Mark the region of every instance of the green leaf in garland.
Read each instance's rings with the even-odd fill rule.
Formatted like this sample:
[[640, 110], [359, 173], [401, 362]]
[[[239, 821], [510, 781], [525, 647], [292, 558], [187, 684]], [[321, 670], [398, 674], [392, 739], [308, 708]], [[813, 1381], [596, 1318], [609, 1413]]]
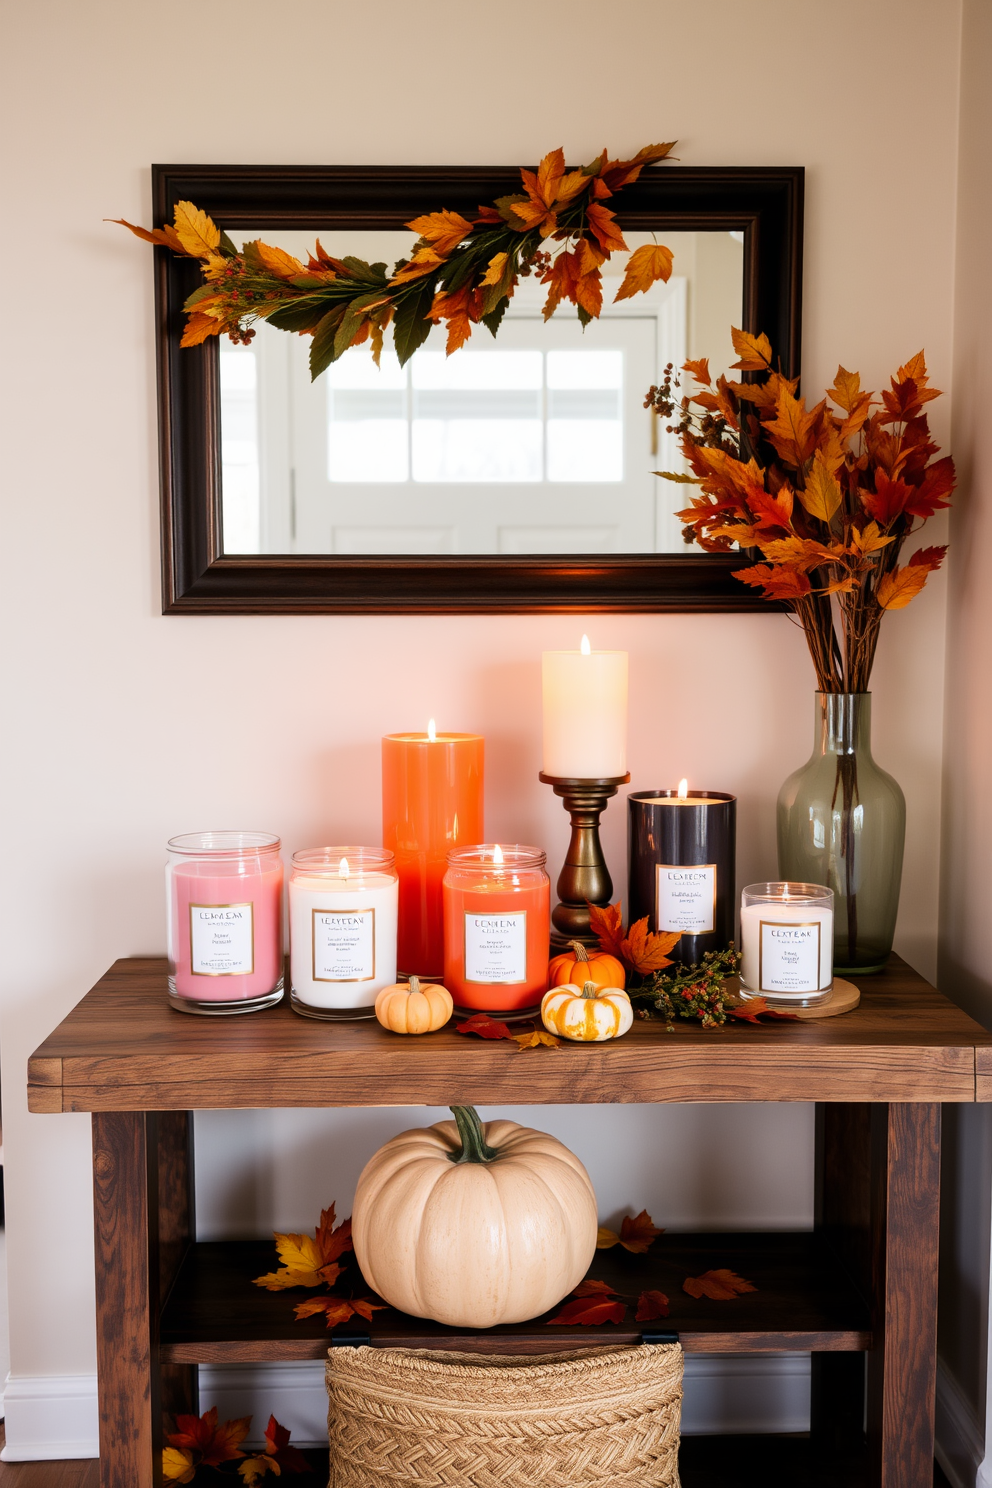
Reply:
[[317, 326], [310, 349], [309, 363], [311, 380], [315, 380], [334, 361], [334, 341], [339, 326], [348, 308], [346, 304], [340, 304], [326, 313]]
[[433, 282], [429, 281], [417, 287], [417, 291], [404, 296], [397, 306], [394, 322], [394, 346], [400, 365], [404, 365], [427, 338], [432, 327], [429, 314], [433, 296]]
[[229, 257], [237, 257], [238, 253], [237, 247], [227, 233], [221, 230], [218, 247], [223, 255]]
[[278, 308], [266, 317], [269, 323], [280, 330], [299, 333], [315, 331], [330, 308], [343, 309], [339, 306], [329, 305], [329, 297], [325, 296], [318, 297], [314, 296], [297, 302], [290, 302]]

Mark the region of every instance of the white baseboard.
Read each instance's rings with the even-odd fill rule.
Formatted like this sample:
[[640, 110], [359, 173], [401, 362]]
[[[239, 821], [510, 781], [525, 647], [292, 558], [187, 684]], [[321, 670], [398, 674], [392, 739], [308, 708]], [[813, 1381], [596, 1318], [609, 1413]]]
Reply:
[[957, 1380], [942, 1360], [938, 1360], [936, 1385], [935, 1438], [935, 1456], [952, 1488], [992, 1488], [992, 1477], [981, 1471], [985, 1453], [984, 1432], [980, 1421]]
[[[683, 1404], [683, 1434], [793, 1432], [809, 1429], [809, 1355], [689, 1355], [685, 1361], [685, 1394]], [[201, 1410], [217, 1405], [221, 1419], [253, 1415], [252, 1436], [260, 1439], [270, 1413], [291, 1430], [293, 1441], [305, 1446], [326, 1443], [327, 1404], [322, 1363], [302, 1361], [269, 1365], [200, 1366]]]
[[0, 1454], [0, 1461], [11, 1462], [99, 1457], [97, 1386], [95, 1375], [46, 1376], [19, 1376], [11, 1374], [7, 1377], [4, 1394], [6, 1444]]

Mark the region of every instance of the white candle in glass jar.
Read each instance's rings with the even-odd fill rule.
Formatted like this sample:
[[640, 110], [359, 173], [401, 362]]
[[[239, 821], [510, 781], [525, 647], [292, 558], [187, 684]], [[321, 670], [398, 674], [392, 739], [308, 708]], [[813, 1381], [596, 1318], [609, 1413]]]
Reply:
[[782, 882], [750, 885], [742, 891], [741, 920], [741, 983], [745, 994], [762, 995], [772, 1001], [805, 1005], [825, 999], [832, 985], [833, 941], [833, 892], [826, 886]]
[[374, 849], [332, 848], [295, 853], [289, 888], [290, 956], [293, 1007], [314, 1016], [370, 1016], [378, 991], [396, 982], [397, 960], [398, 880], [391, 853]]
[[627, 772], [627, 732], [628, 652], [592, 650], [585, 635], [579, 651], [543, 652], [542, 665], [543, 701], [543, 774], [563, 778], [599, 779], [623, 777]]

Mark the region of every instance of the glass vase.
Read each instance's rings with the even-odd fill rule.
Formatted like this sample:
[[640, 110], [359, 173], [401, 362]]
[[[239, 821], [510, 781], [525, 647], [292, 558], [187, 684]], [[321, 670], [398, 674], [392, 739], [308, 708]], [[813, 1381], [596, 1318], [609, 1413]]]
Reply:
[[871, 698], [869, 693], [816, 693], [814, 747], [811, 759], [785, 781], [778, 798], [778, 853], [781, 878], [829, 885], [835, 894], [834, 967], [838, 972], [865, 973], [881, 971], [891, 951], [899, 902], [905, 831], [905, 799], [899, 784], [876, 764], [871, 753]]

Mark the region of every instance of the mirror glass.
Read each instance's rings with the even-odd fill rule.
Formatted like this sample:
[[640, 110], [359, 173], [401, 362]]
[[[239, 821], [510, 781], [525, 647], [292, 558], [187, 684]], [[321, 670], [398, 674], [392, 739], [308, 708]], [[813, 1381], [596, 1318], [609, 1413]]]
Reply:
[[[642, 402], [667, 363], [708, 355], [713, 379], [734, 360], [729, 326], [742, 323], [744, 250], [742, 231], [624, 233], [631, 250], [657, 238], [675, 253], [672, 279], [619, 304], [611, 303], [624, 275], [626, 255], [615, 254], [605, 266], [603, 316], [583, 330], [572, 305], [563, 305], [547, 324], [541, 314], [547, 290], [533, 278], [520, 281], [496, 339], [481, 325], [462, 349], [446, 358], [444, 326], [436, 329], [403, 369], [391, 352], [389, 334], [379, 369], [365, 346], [350, 350], [313, 384], [308, 374], [310, 338], [277, 331], [259, 322], [249, 347], [220, 344], [223, 546], [225, 554], [441, 555], [623, 554], [688, 552], [674, 511], [686, 504], [686, 488], [656, 479], [653, 470], [684, 468], [674, 439]], [[329, 232], [322, 236], [327, 251], [391, 265], [411, 251], [412, 234], [392, 231]], [[236, 241], [261, 237], [305, 259], [314, 233], [266, 231], [235, 233]]]

